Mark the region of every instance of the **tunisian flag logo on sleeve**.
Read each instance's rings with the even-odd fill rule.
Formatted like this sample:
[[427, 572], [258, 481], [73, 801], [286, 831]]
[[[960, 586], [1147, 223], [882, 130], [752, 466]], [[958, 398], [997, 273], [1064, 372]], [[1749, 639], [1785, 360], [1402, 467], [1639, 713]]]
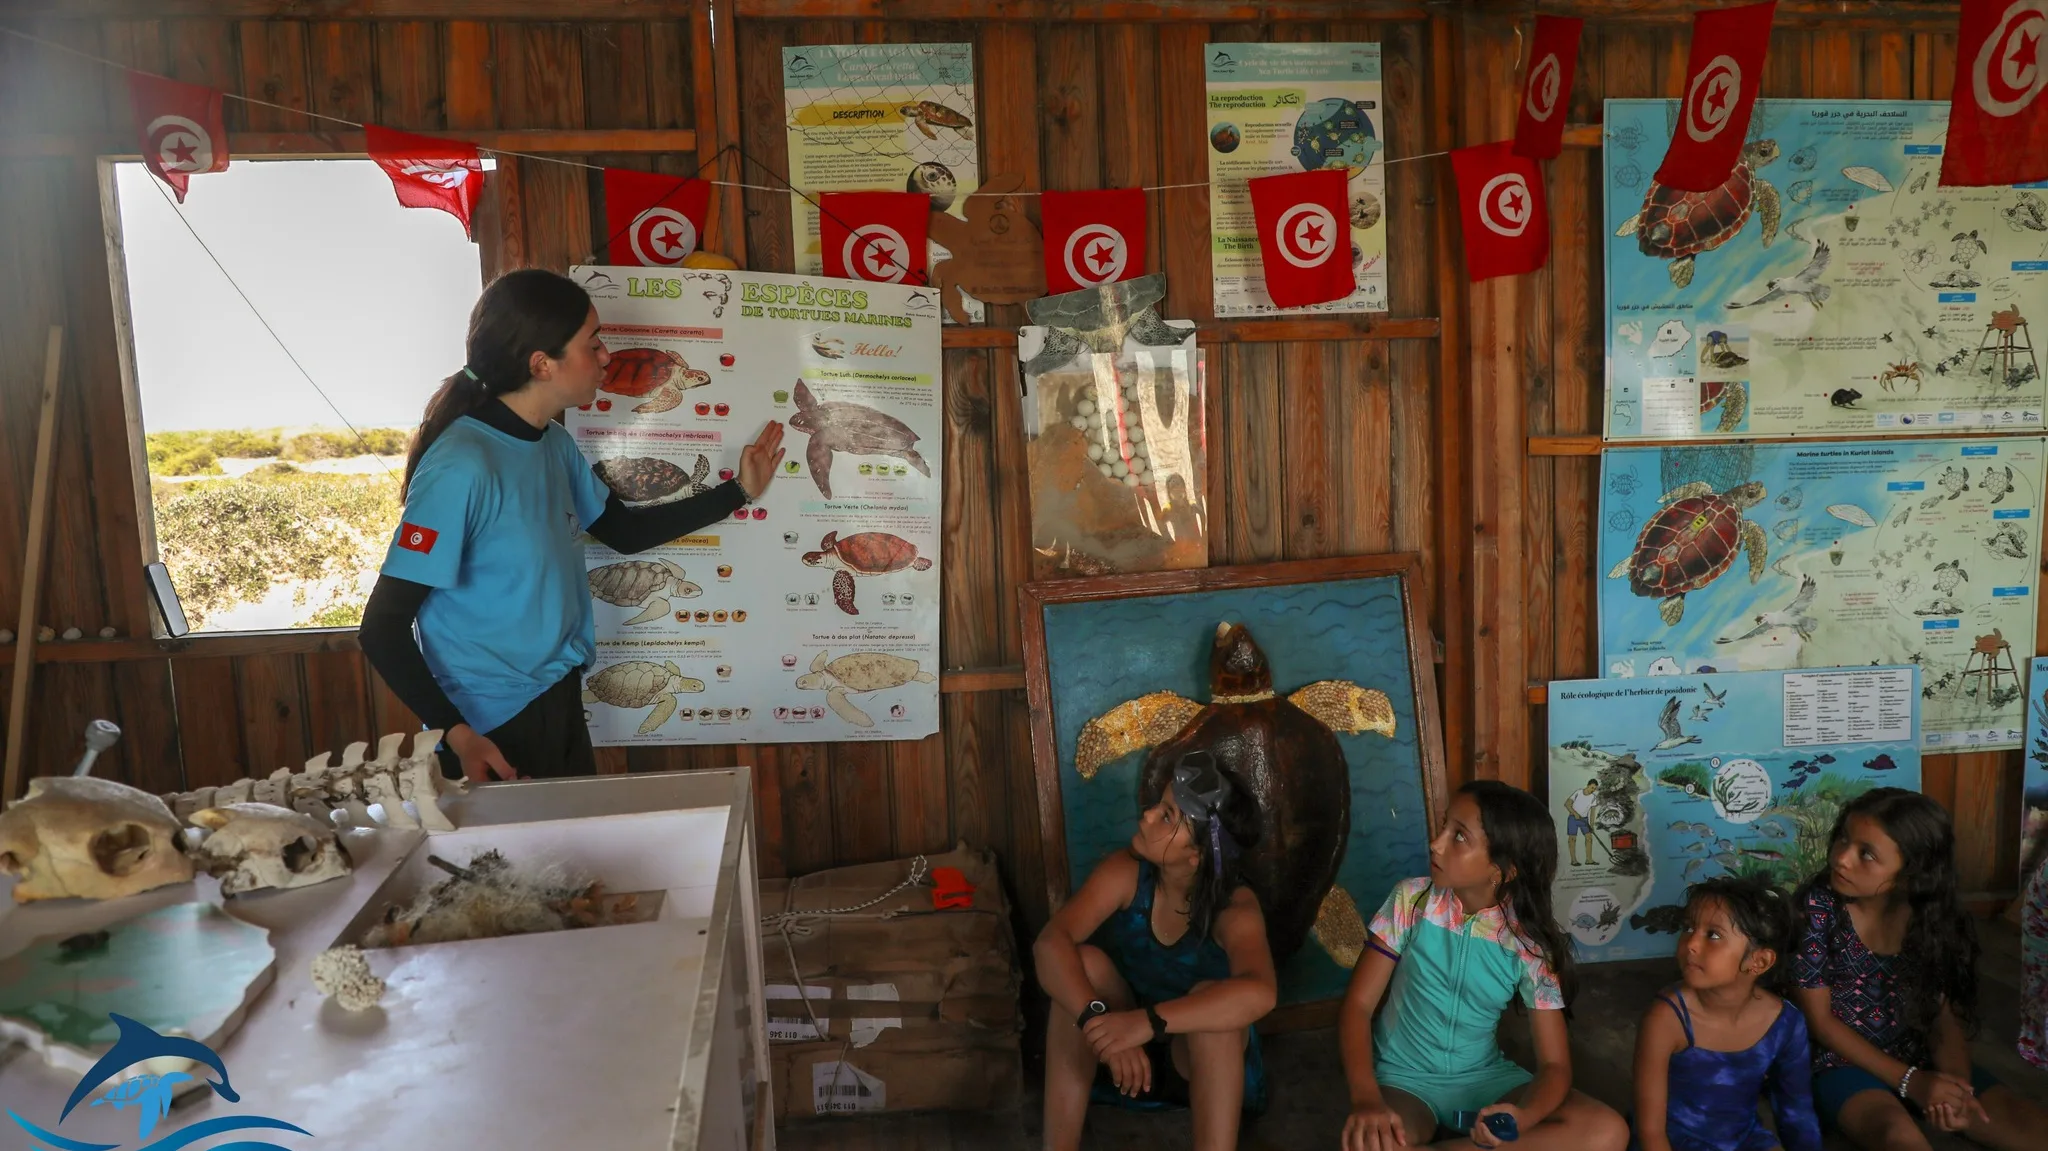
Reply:
[[1710, 191], [1725, 182], [1737, 164], [1761, 80], [1775, 6], [1773, 2], [1699, 12], [1694, 18], [1686, 86], [1670, 147], [1655, 177], [1660, 184], [1686, 191]]
[[1538, 159], [1555, 158], [1561, 150], [1566, 108], [1569, 103], [1579, 49], [1583, 20], [1576, 18], [1541, 15], [1537, 16], [1514, 144], [1516, 154]]
[[1048, 294], [1061, 294], [1144, 276], [1147, 241], [1146, 198], [1141, 188], [1075, 192], [1045, 192], [1040, 195]]
[[402, 522], [398, 532], [397, 545], [402, 549], [425, 554], [430, 553], [438, 537], [436, 530]]
[[1267, 291], [1276, 307], [1297, 307], [1342, 299], [1352, 294], [1356, 287], [1351, 256], [1346, 168], [1334, 168], [1256, 178], [1248, 181]]
[[2042, 97], [2048, 83], [2048, 0], [1963, 0], [1950, 116], [1940, 183], [1951, 186], [1989, 186], [2048, 180], [2048, 100]]
[[230, 159], [224, 119], [224, 95], [220, 91], [132, 71], [129, 75], [131, 101], [140, 136], [140, 149], [147, 169], [171, 188], [178, 202], [183, 203], [191, 174], [226, 170]]
[[1540, 170], [1534, 160], [1514, 154], [1508, 141], [1453, 150], [1451, 160], [1459, 192], [1468, 278], [1474, 282], [1498, 276], [1522, 274], [1541, 268], [1548, 258], [1549, 225]]
[[606, 167], [603, 178], [610, 263], [616, 265], [677, 266], [697, 249], [704, 229], [711, 187], [705, 180]]
[[469, 236], [475, 203], [481, 197], [484, 180], [481, 161], [477, 148], [472, 144], [411, 134], [369, 124], [365, 129], [369, 154], [391, 179], [398, 200], [404, 207], [440, 209], [456, 216]]
[[931, 197], [924, 193], [890, 192], [830, 192], [819, 194], [822, 259], [827, 276], [891, 283], [926, 284], [928, 256], [927, 233]]

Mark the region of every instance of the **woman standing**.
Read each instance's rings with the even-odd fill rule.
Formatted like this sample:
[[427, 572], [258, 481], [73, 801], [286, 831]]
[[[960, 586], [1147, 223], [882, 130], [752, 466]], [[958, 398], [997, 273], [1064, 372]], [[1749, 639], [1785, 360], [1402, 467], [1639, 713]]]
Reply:
[[404, 514], [365, 610], [359, 641], [372, 664], [406, 706], [443, 734], [442, 762], [472, 780], [593, 774], [596, 767], [581, 705], [580, 676], [595, 656], [593, 619], [581, 537], [585, 532], [619, 553], [639, 553], [723, 519], [762, 494], [781, 459], [782, 426], [774, 421], [742, 453], [738, 477], [700, 495], [652, 507], [627, 507], [598, 477], [555, 417], [569, 407], [592, 404], [610, 357], [599, 334], [599, 317], [582, 287], [554, 272], [532, 269], [504, 274], [486, 288], [470, 316], [464, 369], [446, 380], [429, 402], [407, 455]]

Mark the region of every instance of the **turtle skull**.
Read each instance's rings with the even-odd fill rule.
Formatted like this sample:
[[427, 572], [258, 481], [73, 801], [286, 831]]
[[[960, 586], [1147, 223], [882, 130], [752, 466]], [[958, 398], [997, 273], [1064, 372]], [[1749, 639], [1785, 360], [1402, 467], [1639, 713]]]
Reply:
[[19, 878], [12, 895], [16, 902], [72, 897], [99, 900], [116, 898], [191, 879], [194, 868], [178, 843], [181, 825], [159, 797], [114, 781], [90, 777], [57, 777], [32, 779], [25, 797], [0, 814], [0, 869]]
[[195, 811], [191, 822], [212, 832], [195, 851], [201, 866], [220, 881], [223, 895], [234, 895], [267, 888], [288, 889], [312, 885], [349, 874], [353, 866], [334, 829], [305, 814], [269, 804], [241, 803]]

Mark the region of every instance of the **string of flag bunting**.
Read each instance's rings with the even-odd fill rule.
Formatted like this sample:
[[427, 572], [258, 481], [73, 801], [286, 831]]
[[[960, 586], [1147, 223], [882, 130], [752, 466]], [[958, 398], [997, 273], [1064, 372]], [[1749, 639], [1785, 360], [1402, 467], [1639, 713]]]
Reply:
[[[931, 207], [925, 193], [869, 191], [806, 193], [734, 147], [739, 156], [782, 184], [780, 188], [718, 180], [603, 167], [608, 258], [614, 264], [675, 267], [695, 253], [703, 234], [712, 186], [721, 184], [801, 195], [820, 209], [822, 258], [828, 276], [890, 282], [923, 282]], [[1384, 161], [1398, 163], [1448, 155], [1459, 196], [1467, 276], [1473, 282], [1536, 271], [1548, 262], [1550, 230], [1541, 162], [1559, 155], [1584, 23], [1577, 18], [1537, 15], [1525, 66], [1515, 136], [1508, 140]], [[2048, 110], [2039, 96], [2048, 84], [2048, 14], [2040, 0], [1961, 0], [1956, 75], [1940, 183], [1950, 186], [1997, 186], [2048, 179]], [[1657, 211], [1735, 180], [1768, 49], [1776, 0], [1695, 13], [1684, 90], [1669, 147], [1647, 194], [1642, 236], [1656, 238]], [[1277, 306], [1293, 307], [1346, 298], [1355, 288], [1342, 222], [1348, 219], [1347, 170], [1328, 168], [1248, 180], [1268, 291]], [[1039, 197], [1048, 291], [1073, 291], [1145, 275], [1147, 192], [1207, 186], [1202, 182], [1119, 189], [1011, 193]], [[1, 26], [0, 31], [126, 71], [145, 165], [183, 202], [191, 175], [224, 170], [229, 162], [223, 101], [248, 97], [145, 73]], [[439, 209], [457, 217], [468, 235], [486, 175], [478, 145], [306, 114], [363, 128], [370, 157], [387, 173], [402, 206]], [[530, 159], [597, 167], [564, 158], [501, 153]]]

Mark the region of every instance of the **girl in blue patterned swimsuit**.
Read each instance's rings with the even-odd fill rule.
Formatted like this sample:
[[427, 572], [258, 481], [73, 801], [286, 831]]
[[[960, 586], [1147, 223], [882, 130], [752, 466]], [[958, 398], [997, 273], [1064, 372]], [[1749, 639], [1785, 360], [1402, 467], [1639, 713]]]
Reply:
[[1034, 949], [1038, 978], [1051, 1003], [1047, 1040], [1043, 1146], [1053, 1151], [1079, 1148], [1092, 1081], [1104, 1072], [1115, 1092], [1106, 1099], [1192, 1108], [1194, 1146], [1202, 1151], [1235, 1149], [1241, 1109], [1262, 1110], [1265, 1082], [1254, 1023], [1271, 1010], [1278, 991], [1259, 901], [1242, 880], [1236, 859], [1257, 841], [1256, 805], [1242, 783], [1204, 751], [1183, 755], [1158, 803], [1143, 812], [1129, 849], [1108, 856], [1042, 930]]
[[1968, 1036], [1975, 1026], [1977, 942], [1974, 925], [1958, 900], [1951, 819], [1939, 805], [1914, 792], [1878, 787], [1842, 807], [1831, 837], [1830, 869], [1810, 879], [1800, 898], [1805, 921], [1794, 961], [1795, 995], [1815, 1040], [1813, 1092], [1821, 1119], [1870, 1151], [1930, 1147], [1917, 1118], [1990, 1147], [2015, 1149], [2048, 1147], [2048, 1115], [1971, 1065]]
[[[1713, 880], [1689, 888], [1677, 953], [1681, 983], [1659, 994], [1639, 1025], [1635, 1070], [1635, 1147], [1652, 1151], [1821, 1151], [1821, 1136], [1811, 1097], [1808, 1030], [1798, 1009], [1766, 988], [1790, 948], [1793, 926], [1788, 897], [1759, 878]], [[1757, 1100], [1769, 1094], [1777, 1125], [1775, 1133], [1760, 1121]]]

